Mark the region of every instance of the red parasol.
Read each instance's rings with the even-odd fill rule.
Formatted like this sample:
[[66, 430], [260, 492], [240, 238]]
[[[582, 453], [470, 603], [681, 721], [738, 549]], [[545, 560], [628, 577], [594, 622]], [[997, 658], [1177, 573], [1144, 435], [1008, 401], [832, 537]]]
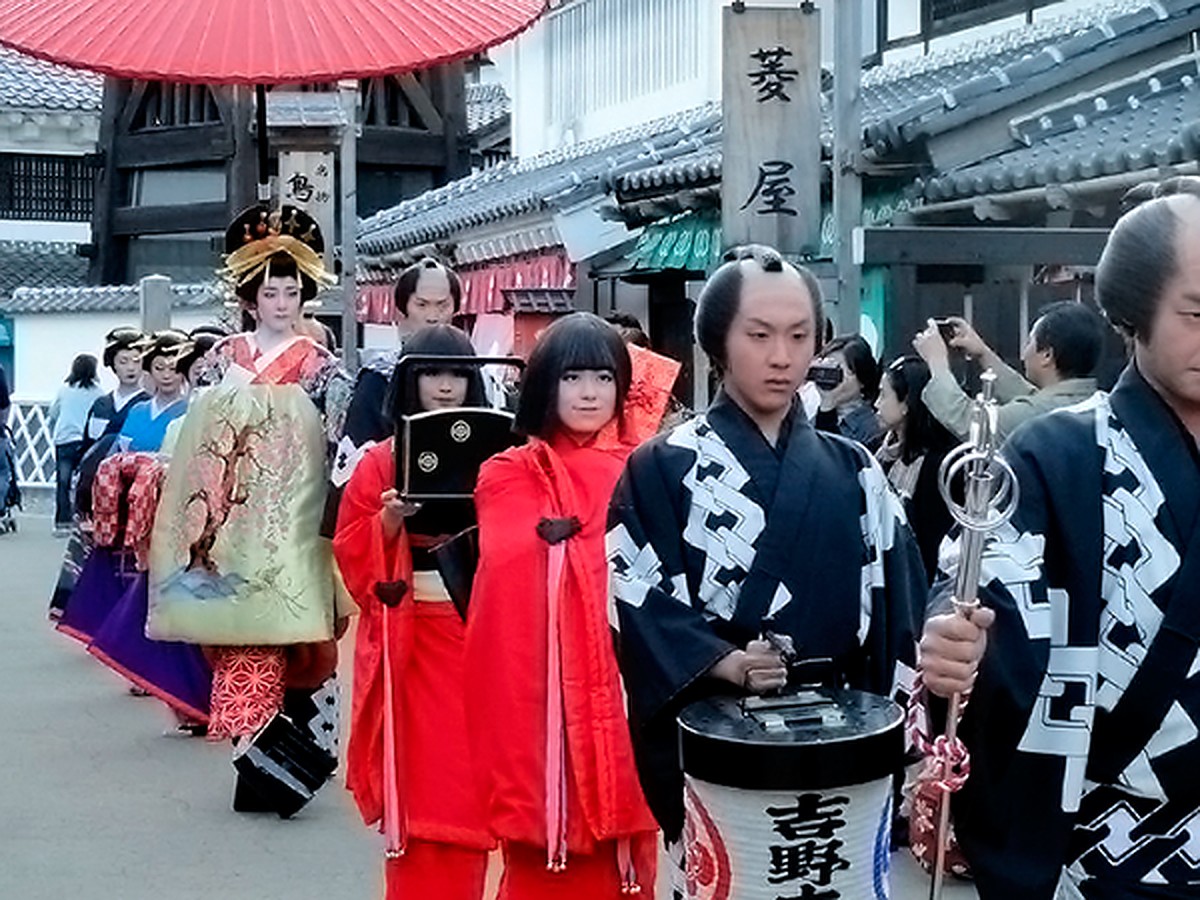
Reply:
[[295, 82], [324, 82], [405, 72], [464, 58], [513, 37], [532, 23], [545, 7], [545, 0], [0, 0], [0, 43], [41, 59], [123, 78], [177, 82], [262, 85]]

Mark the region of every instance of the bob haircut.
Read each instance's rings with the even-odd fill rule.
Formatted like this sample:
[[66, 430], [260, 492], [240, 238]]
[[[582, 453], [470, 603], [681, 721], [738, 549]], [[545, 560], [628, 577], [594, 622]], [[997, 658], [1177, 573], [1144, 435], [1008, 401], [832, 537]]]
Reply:
[[1147, 341], [1151, 336], [1151, 326], [1165, 287], [1178, 271], [1177, 241], [1184, 209], [1194, 206], [1193, 215], [1200, 209], [1200, 180], [1180, 177], [1149, 188], [1144, 185], [1130, 191], [1122, 201], [1128, 205], [1149, 197], [1120, 217], [1110, 234], [1095, 272], [1095, 297], [1110, 323], [1128, 339]]
[[[424, 374], [439, 374], [446, 372], [466, 378], [468, 383], [464, 407], [482, 407], [487, 405], [482, 375], [478, 366], [444, 367], [423, 364], [406, 368], [402, 382], [400, 365], [393, 370], [385, 400], [385, 414], [391, 415], [393, 425], [401, 417], [424, 411], [420, 405], [417, 379]], [[413, 354], [447, 356], [475, 356], [476, 352], [467, 335], [456, 327], [447, 325], [421, 327], [406, 339], [400, 361], [406, 356]]]
[[884, 371], [883, 375], [894, 392], [899, 402], [906, 404], [907, 408], [900, 456], [903, 462], [909, 463], [930, 451], [940, 452], [951, 448], [957, 441], [934, 417], [922, 399], [922, 393], [932, 376], [927, 363], [917, 355], [905, 355], [894, 360]]
[[116, 355], [123, 351], [130, 350], [141, 353], [141, 342], [145, 339], [145, 335], [141, 330], [131, 327], [120, 327], [109, 332], [105, 339], [105, 347], [102, 358], [104, 366], [110, 369], [114, 368]]
[[294, 260], [286, 253], [280, 252], [271, 256], [265, 268], [249, 280], [235, 288], [235, 293], [244, 306], [251, 309], [255, 308], [257, 301], [257, 292], [268, 277], [287, 277], [296, 278], [300, 285], [301, 302], [306, 302], [315, 298], [318, 292], [318, 286], [311, 278], [299, 271]]
[[96, 357], [90, 354], [80, 354], [75, 357], [72, 363], [71, 369], [66, 381], [69, 386], [76, 387], [90, 388], [97, 384], [98, 378]]
[[614, 373], [617, 388], [616, 409], [619, 418], [629, 389], [632, 375], [629, 353], [618, 331], [598, 316], [585, 312], [575, 312], [555, 321], [540, 337], [530, 355], [522, 380], [513, 429], [522, 435], [547, 438], [560, 427], [557, 411], [560, 380], [568, 371], [587, 369], [604, 370]]
[[844, 335], [829, 342], [821, 350], [822, 357], [826, 358], [839, 352], [845, 361], [847, 367], [858, 380], [863, 398], [868, 402], [874, 402], [878, 395], [881, 373], [879, 364], [866, 340], [859, 335]]
[[825, 319], [821, 289], [818, 281], [808, 268], [786, 262], [775, 249], [761, 245], [746, 245], [732, 249], [723, 256], [725, 261], [708, 280], [699, 297], [695, 315], [695, 332], [697, 340], [715, 370], [724, 373], [727, 337], [739, 308], [746, 264], [756, 265], [761, 272], [769, 274], [784, 274], [789, 268], [799, 275], [806, 288], [813, 308], [814, 353], [821, 353], [825, 335]]
[[416, 291], [421, 275], [427, 270], [442, 270], [448, 278], [454, 314], [458, 314], [461, 304], [462, 289], [459, 277], [453, 270], [430, 257], [425, 257], [403, 270], [394, 288], [394, 309], [398, 313], [407, 317], [409, 300]]

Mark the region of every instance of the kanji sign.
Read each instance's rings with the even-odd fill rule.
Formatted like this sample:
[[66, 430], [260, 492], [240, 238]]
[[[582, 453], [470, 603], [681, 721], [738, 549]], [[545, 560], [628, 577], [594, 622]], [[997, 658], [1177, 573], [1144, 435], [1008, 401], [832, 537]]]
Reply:
[[791, 256], [819, 250], [820, 196], [819, 15], [814, 8], [794, 7], [723, 9], [723, 134], [722, 235], [726, 247], [749, 243], [768, 244]]
[[[281, 202], [293, 205], [305, 210], [316, 220], [323, 234], [329, 236], [336, 235], [334, 215], [335, 206], [334, 155], [328, 152], [281, 150], [279, 157], [279, 191]], [[327, 237], [326, 264], [332, 264], [331, 252], [335, 242]]]

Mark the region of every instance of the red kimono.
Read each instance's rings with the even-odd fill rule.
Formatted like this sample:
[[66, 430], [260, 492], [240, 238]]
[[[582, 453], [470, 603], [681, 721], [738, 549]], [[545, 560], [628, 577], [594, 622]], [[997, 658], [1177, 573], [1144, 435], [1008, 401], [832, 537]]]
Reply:
[[[483, 893], [488, 851], [494, 845], [484, 821], [482, 800], [475, 784], [467, 742], [462, 664], [464, 625], [452, 602], [413, 595], [414, 576], [408, 535], [404, 532], [391, 544], [384, 539], [381, 494], [395, 485], [392, 439], [368, 449], [352, 475], [340, 503], [334, 551], [347, 587], [361, 609], [355, 652], [351, 730], [347, 755], [347, 781], [366, 824], [385, 827], [385, 804], [397, 805], [399, 836], [405, 855], [387, 861], [387, 898], [437, 897], [452, 900], [480, 897]], [[385, 758], [385, 709], [390, 705], [396, 758]], [[385, 684], [385, 633], [392, 684]], [[400, 602], [389, 611], [381, 601], [381, 595]]]
[[[481, 548], [467, 631], [467, 711], [474, 762], [486, 797], [488, 827], [505, 844], [506, 872], [501, 898], [569, 896], [576, 898], [615, 897], [639, 884], [646, 895], [653, 895], [657, 828], [644, 800], [636, 773], [623, 696], [607, 615], [607, 572], [604, 542], [608, 503], [632, 445], [617, 441], [612, 427], [584, 446], [563, 435], [550, 443], [538, 440], [495, 456], [483, 465], [476, 491]], [[577, 517], [581, 530], [554, 545], [538, 534], [541, 520]]]

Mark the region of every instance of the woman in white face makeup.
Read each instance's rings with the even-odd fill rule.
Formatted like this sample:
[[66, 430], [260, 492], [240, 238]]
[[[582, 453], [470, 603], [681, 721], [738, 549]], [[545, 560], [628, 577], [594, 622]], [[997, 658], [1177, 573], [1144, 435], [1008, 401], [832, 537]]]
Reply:
[[[227, 231], [224, 277], [253, 323], [253, 330], [222, 339], [193, 370], [198, 380], [211, 385], [195, 400], [182, 427], [163, 491], [162, 510], [151, 550], [149, 634], [160, 640], [180, 640], [205, 646], [214, 668], [209, 739], [248, 740], [282, 711], [316, 736], [317, 752], [336, 759], [337, 703], [335, 634], [344, 626], [347, 609], [337, 607], [330, 542], [320, 534], [330, 461], [351, 387], [335, 355], [297, 331], [303, 304], [333, 279], [323, 267], [323, 239], [314, 220], [302, 211], [286, 205], [279, 211], [253, 206], [238, 217]], [[282, 814], [295, 799], [287, 786], [253, 770], [237, 779], [233, 804], [236, 811], [274, 810]]]

